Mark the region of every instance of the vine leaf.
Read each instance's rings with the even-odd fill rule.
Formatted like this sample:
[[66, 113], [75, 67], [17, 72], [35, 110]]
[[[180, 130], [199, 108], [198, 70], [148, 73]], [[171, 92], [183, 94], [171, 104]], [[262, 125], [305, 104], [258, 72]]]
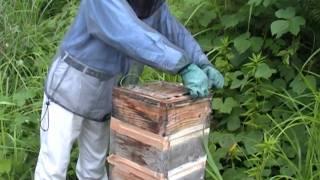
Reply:
[[202, 15], [201, 17], [203, 18], [199, 18], [199, 21], [200, 25], [204, 26], [202, 27], [206, 27], [217, 17], [217, 13], [216, 15], [215, 11], [211, 10], [212, 11], [206, 11], [200, 14]]
[[227, 129], [230, 131], [234, 131], [238, 130], [241, 126], [241, 122], [239, 117], [241, 112], [240, 108], [235, 108], [232, 112], [230, 116], [226, 118], [227, 122]]
[[289, 31], [294, 35], [298, 35], [298, 34], [300, 31], [300, 27], [305, 25], [306, 22], [304, 18], [300, 16], [295, 16], [297, 17], [293, 17], [290, 22]]
[[226, 15], [222, 17], [221, 20], [222, 25], [226, 28], [225, 29], [229, 28], [234, 27], [239, 24], [240, 20], [239, 17], [238, 17], [235, 15]]
[[294, 92], [300, 95], [301, 94], [305, 91], [307, 87], [306, 86], [304, 82], [300, 76], [299, 74], [290, 84], [290, 86]]
[[277, 35], [277, 38], [281, 37], [284, 34], [288, 32], [296, 36], [300, 31], [301, 26], [303, 26], [307, 23], [306, 22], [304, 18], [300, 16], [296, 16], [296, 12], [295, 8], [291, 7], [287, 7], [289, 8], [277, 10], [275, 14], [277, 18], [280, 18], [280, 20], [278, 20], [274, 21], [271, 25], [271, 29], [272, 35]]
[[287, 33], [288, 29], [290, 25], [289, 21], [285, 20], [276, 20], [278, 21], [274, 21], [271, 25], [271, 31], [272, 35], [278, 35], [275, 37], [280, 38], [283, 34]]
[[235, 39], [234, 40], [234, 45], [237, 51], [241, 54], [248, 50], [251, 46], [252, 42], [249, 39], [250, 34], [248, 33], [244, 33], [246, 34], [243, 34], [239, 36]]
[[217, 110], [221, 112], [221, 113], [225, 113], [230, 114], [233, 108], [237, 107], [239, 106], [238, 102], [231, 97], [227, 97], [223, 103], [222, 98], [214, 98], [213, 101], [212, 105], [214, 110]]
[[239, 71], [237, 71], [235, 72], [230, 74], [230, 79], [231, 77], [232, 82], [230, 86], [230, 89], [235, 89], [241, 87], [242, 87], [247, 84], [248, 79], [246, 78], [240, 78], [243, 76], [243, 72]]
[[276, 17], [284, 19], [290, 19], [294, 17], [295, 17], [296, 12], [294, 8], [293, 7], [289, 7], [285, 9], [281, 9], [277, 11], [276, 10], [276, 14], [275, 12]]
[[263, 45], [264, 40], [262, 39], [264, 38], [258, 37], [253, 37], [249, 40], [251, 41], [251, 46], [253, 51], [255, 52], [259, 52], [261, 49]]
[[248, 154], [253, 154], [258, 152], [259, 151], [255, 145], [262, 142], [263, 140], [263, 136], [262, 132], [253, 130], [251, 131], [246, 132], [242, 132], [236, 137], [244, 144], [245, 150], [246, 150]]
[[271, 68], [266, 64], [264, 63], [260, 63], [262, 64], [259, 64], [255, 73], [255, 77], [257, 78], [261, 78], [268, 79], [272, 76], [272, 74], [276, 73], [276, 70]]
[[265, 8], [266, 7], [267, 7], [273, 4], [275, 0], [264, 0], [263, 4]]

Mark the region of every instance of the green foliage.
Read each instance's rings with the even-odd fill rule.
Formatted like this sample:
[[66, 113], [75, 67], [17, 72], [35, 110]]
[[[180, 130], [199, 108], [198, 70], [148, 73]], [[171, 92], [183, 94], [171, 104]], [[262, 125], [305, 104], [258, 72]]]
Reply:
[[[264, 179], [320, 179], [319, 167], [320, 150], [319, 125], [320, 113], [319, 72], [320, 68], [318, 58], [320, 43], [320, 1], [315, 0], [184, 0], [169, 0], [172, 10], [185, 25], [193, 32], [194, 36], [200, 43], [214, 65], [225, 74], [226, 82], [225, 89], [215, 91], [212, 107], [214, 111], [214, 118], [207, 148], [208, 156], [207, 179], [239, 179], [243, 180]], [[39, 137], [38, 133], [43, 81], [52, 57], [61, 39], [74, 16], [79, 2], [74, 0], [50, 0], [16, 1], [0, 0], [0, 55], [0, 179], [32, 179], [39, 148]], [[159, 72], [147, 67], [141, 79], [144, 82], [159, 80], [181, 82], [180, 77]], [[71, 179], [75, 177], [73, 163], [68, 172]], [[77, 151], [71, 156], [74, 163]]]
[[[320, 7], [318, 1], [309, 2], [278, 0], [241, 0], [237, 1], [225, 0], [203, 0], [194, 2], [191, 7], [188, 0], [172, 1], [172, 9], [193, 32], [214, 65], [225, 74], [226, 82], [225, 89], [221, 91], [215, 91], [215, 96], [212, 103], [214, 114], [213, 131], [210, 136], [208, 150], [209, 155], [207, 177], [209, 179], [221, 179], [218, 175], [225, 179], [320, 179], [320, 174], [316, 172], [319, 168], [319, 137], [313, 134], [319, 122], [319, 69], [314, 68], [318, 54], [318, 37], [315, 32], [312, 43], [305, 43], [307, 39], [311, 39], [309, 29], [315, 29], [320, 21], [310, 17], [306, 10], [313, 9], [312, 14], [319, 10], [310, 5]], [[204, 12], [213, 14], [205, 17], [205, 23], [200, 23], [199, 19], [203, 19]], [[219, 172], [212, 170], [218, 168]]]
[[[55, 15], [48, 5], [54, 1], [43, 1], [39, 0], [29, 1], [14, 1], [0, 0], [0, 10], [1, 14], [0, 21], [0, 160], [0, 179], [33, 179], [33, 175], [39, 149], [39, 120], [43, 94], [43, 81], [52, 57], [61, 38], [73, 18], [76, 9], [75, 3], [66, 3], [66, 1], [60, 1], [65, 9], [59, 10], [67, 10]], [[46, 10], [48, 10], [53, 17], [47, 19]]]
[[296, 13], [294, 8], [292, 7], [287, 7], [289, 8], [277, 10], [275, 14], [277, 18], [280, 18], [280, 20], [274, 21], [271, 25], [271, 29], [272, 35], [277, 35], [277, 38], [281, 37], [284, 34], [288, 32], [292, 33], [294, 35], [298, 35], [298, 34], [300, 31], [300, 27], [305, 25], [305, 23], [306, 23], [304, 18], [300, 16], [295, 16]]

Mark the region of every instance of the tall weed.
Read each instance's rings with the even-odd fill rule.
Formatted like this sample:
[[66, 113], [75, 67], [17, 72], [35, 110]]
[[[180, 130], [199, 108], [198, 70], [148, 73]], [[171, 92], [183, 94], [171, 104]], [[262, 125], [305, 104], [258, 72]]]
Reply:
[[33, 175], [36, 159], [39, 149], [39, 123], [39, 114], [42, 100], [43, 90], [43, 81], [52, 57], [55, 52], [57, 45], [70, 22], [75, 12], [75, 3], [65, 4], [65, 8], [69, 10], [50, 18], [45, 19], [44, 15], [47, 9], [45, 2], [41, 0], [25, 1], [16, 0], [10, 1], [4, 0], [0, 0], [0, 10], [1, 14], [0, 21], [0, 179], [33, 179]]

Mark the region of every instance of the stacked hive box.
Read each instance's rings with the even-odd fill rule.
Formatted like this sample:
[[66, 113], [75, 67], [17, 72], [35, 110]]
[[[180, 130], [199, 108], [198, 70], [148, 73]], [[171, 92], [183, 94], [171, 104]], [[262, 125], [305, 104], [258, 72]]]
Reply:
[[206, 154], [203, 145], [204, 140], [208, 137], [209, 132], [210, 98], [201, 99], [196, 101], [187, 96], [187, 92], [182, 86], [161, 82], [157, 82], [141, 86], [114, 89], [113, 106], [113, 117], [111, 121], [111, 131], [110, 154], [108, 160], [110, 167], [109, 172], [112, 180], [167, 180], [197, 180], [204, 179], [204, 174], [206, 159]]

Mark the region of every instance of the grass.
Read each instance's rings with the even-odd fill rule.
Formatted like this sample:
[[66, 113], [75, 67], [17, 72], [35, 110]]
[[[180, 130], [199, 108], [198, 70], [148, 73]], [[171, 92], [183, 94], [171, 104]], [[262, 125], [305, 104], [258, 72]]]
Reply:
[[[27, 0], [0, 0], [0, 56], [0, 179], [32, 179], [39, 148], [39, 117], [43, 91], [43, 82], [51, 60], [61, 39], [75, 14], [77, 5], [77, 1]], [[319, 79], [320, 75], [303, 68], [304, 72], [300, 74], [308, 90], [303, 95], [293, 95], [291, 91], [268, 90], [269, 94], [276, 97], [280, 102], [282, 119], [271, 113], [267, 115], [272, 124], [271, 128], [265, 128], [263, 132], [263, 142], [253, 145], [260, 150], [253, 155], [247, 156], [242, 160], [254, 165], [247, 168], [243, 171], [253, 179], [265, 179], [264, 173], [273, 165], [279, 169], [273, 169], [276, 174], [271, 179], [282, 179], [315, 180], [320, 179], [320, 129], [320, 93], [318, 88], [314, 88], [306, 76], [311, 75]], [[207, 178], [217, 180], [224, 179], [223, 173], [215, 158], [215, 154], [211, 154], [213, 142], [209, 141], [208, 152]], [[182, 82], [179, 77], [156, 71], [150, 68], [146, 67], [141, 78], [142, 82], [161, 80], [175, 82]], [[236, 144], [231, 149], [240, 153], [242, 149]], [[189, 23], [198, 9], [185, 22]], [[76, 151], [72, 156], [72, 161], [76, 160]], [[69, 176], [74, 178], [74, 171], [69, 172]], [[316, 54], [315, 54], [306, 61], [310, 62]], [[73, 170], [74, 165], [70, 165]]]
[[[12, 1], [0, 0], [0, 9], [1, 13], [0, 22], [0, 179], [33, 179], [33, 174], [39, 147], [39, 127], [38, 123], [43, 91], [43, 83], [51, 57], [52, 57], [61, 36], [55, 36], [57, 31], [64, 32], [65, 26], [51, 26], [58, 23], [65, 15], [64, 13], [54, 19], [43, 20], [39, 14], [44, 14], [42, 7], [43, 1], [37, 0], [30, 1], [14, 0]], [[67, 24], [66, 20], [62, 21]]]

